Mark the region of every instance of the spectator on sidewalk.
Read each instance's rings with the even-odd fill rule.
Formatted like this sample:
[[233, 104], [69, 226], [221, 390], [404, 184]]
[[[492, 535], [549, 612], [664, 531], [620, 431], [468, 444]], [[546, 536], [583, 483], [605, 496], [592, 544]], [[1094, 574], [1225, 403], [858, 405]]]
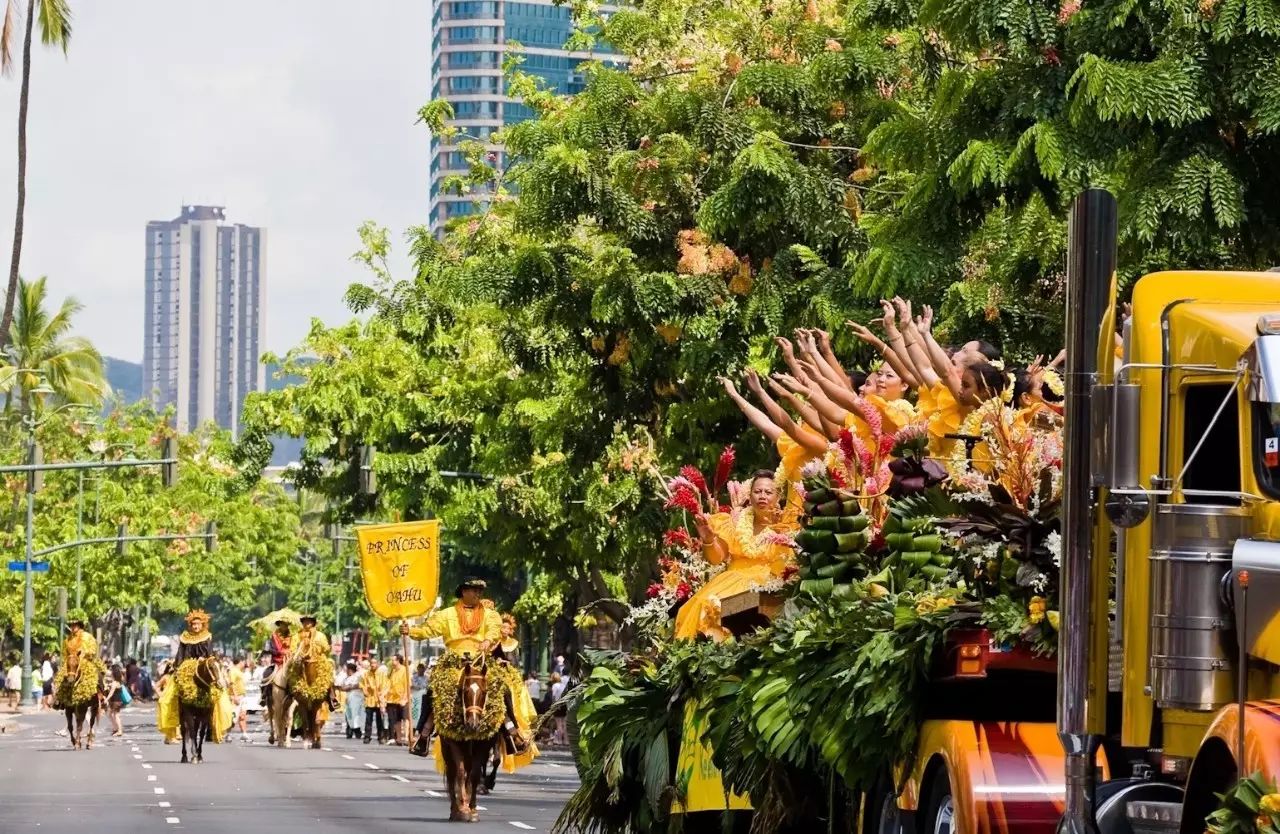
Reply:
[[534, 672], [530, 671], [525, 681], [525, 686], [531, 698], [535, 704], [541, 706], [542, 692], [542, 684]]
[[32, 670], [31, 688], [30, 695], [32, 704], [36, 705], [36, 709], [43, 709], [42, 696], [42, 683], [40, 667], [34, 664]]
[[428, 687], [427, 667], [425, 662], [418, 662], [410, 682], [410, 718], [414, 728], [419, 725], [423, 709], [423, 699], [426, 695]]
[[54, 673], [52, 662], [52, 656], [49, 652], [45, 652], [42, 657], [40, 670], [41, 682], [41, 691], [43, 708], [50, 710], [53, 708], [53, 687], [52, 685]]
[[21, 686], [22, 668], [17, 657], [14, 656], [6, 672], [5, 679], [5, 689], [9, 701], [10, 709], [16, 710], [21, 697]]
[[348, 739], [361, 737], [362, 730], [361, 726], [364, 713], [364, 702], [360, 684], [362, 674], [356, 661], [352, 660], [347, 661], [344, 673], [338, 686], [345, 694], [344, 713], [346, 735]]
[[555, 724], [555, 731], [553, 737], [553, 744], [567, 744], [566, 725], [566, 717], [567, 711], [564, 706], [558, 703], [565, 693], [567, 686], [567, 681], [558, 674], [553, 674], [550, 695], [550, 709], [554, 710]]
[[228, 678], [229, 694], [232, 702], [236, 709], [238, 726], [240, 730], [242, 742], [248, 742], [247, 727], [247, 705], [244, 700], [247, 692], [247, 681], [245, 669], [247, 661], [242, 659], [230, 665], [228, 671]]

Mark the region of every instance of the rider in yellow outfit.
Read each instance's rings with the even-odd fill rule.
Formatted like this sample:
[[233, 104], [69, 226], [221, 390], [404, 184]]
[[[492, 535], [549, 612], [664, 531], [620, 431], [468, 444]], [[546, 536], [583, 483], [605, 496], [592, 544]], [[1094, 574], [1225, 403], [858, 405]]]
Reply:
[[[414, 627], [402, 623], [401, 633], [417, 640], [440, 637], [445, 641], [445, 659], [452, 655], [478, 657], [490, 654], [502, 638], [502, 622], [500, 614], [494, 609], [484, 606], [481, 599], [487, 584], [481, 579], [470, 579], [460, 584], [456, 591], [459, 601], [453, 606], [433, 613], [423, 625]], [[526, 749], [518, 755], [504, 758], [504, 768], [510, 772], [531, 762], [538, 752], [532, 741], [531, 728], [537, 717], [536, 710], [518, 674], [509, 674], [508, 690], [511, 694], [517, 728], [528, 741]], [[437, 738], [435, 755], [438, 769], [443, 768], [443, 757], [438, 749], [439, 742]], [[425, 706], [434, 712], [432, 700], [428, 699]], [[434, 674], [443, 674], [442, 669], [438, 667]]]
[[[179, 646], [174, 662], [175, 676], [184, 663], [213, 656], [212, 635], [208, 628], [209, 614], [197, 608], [186, 615], [187, 627], [179, 637]], [[166, 739], [176, 738], [179, 730], [179, 716], [178, 687], [172, 679], [160, 697], [157, 714], [158, 727]], [[212, 725], [212, 740], [219, 744], [235, 720], [235, 710], [226, 691], [217, 689], [215, 693]]]

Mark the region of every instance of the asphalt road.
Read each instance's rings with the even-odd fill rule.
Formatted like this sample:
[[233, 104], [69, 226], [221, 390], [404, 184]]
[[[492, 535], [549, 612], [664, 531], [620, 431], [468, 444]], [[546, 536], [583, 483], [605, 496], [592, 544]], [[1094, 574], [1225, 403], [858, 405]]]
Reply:
[[54, 735], [62, 726], [61, 716], [46, 714], [22, 716], [0, 736], [0, 832], [55, 834], [143, 834], [154, 831], [333, 834], [452, 831], [484, 832], [547, 831], [577, 782], [574, 767], [564, 756], [550, 753], [515, 775], [500, 773], [494, 794], [482, 797], [479, 824], [448, 823], [448, 794], [432, 760], [412, 757], [403, 748], [363, 744], [334, 731], [327, 734], [323, 750], [268, 748], [264, 729], [251, 717], [250, 744], [240, 741], [237, 733], [223, 745], [206, 744], [204, 763], [182, 765], [178, 745], [165, 745], [153, 725], [154, 710], [144, 706], [124, 711], [125, 738], [110, 738], [109, 723], [103, 715], [94, 749], [74, 751], [65, 736]]

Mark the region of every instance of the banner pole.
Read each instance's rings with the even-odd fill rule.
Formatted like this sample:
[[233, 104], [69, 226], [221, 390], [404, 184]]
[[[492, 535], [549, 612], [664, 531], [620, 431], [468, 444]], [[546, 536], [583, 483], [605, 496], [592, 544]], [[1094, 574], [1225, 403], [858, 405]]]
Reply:
[[[405, 670], [407, 678], [412, 682], [412, 674], [409, 670], [414, 669], [416, 660], [410, 654], [410, 637], [406, 634], [402, 634], [402, 654], [405, 660]], [[406, 711], [406, 720], [408, 724], [406, 736], [406, 743], [411, 750], [415, 743], [415, 725], [412, 719], [412, 690], [410, 686], [409, 691], [410, 702]], [[408, 620], [402, 618], [400, 622], [401, 626], [406, 625]]]

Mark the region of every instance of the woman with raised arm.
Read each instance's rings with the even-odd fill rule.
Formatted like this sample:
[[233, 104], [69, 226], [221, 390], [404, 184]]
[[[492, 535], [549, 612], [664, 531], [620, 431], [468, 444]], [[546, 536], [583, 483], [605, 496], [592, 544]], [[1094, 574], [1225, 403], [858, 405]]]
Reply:
[[677, 614], [675, 629], [675, 639], [693, 639], [701, 635], [720, 642], [730, 637], [720, 621], [721, 602], [734, 595], [766, 586], [781, 580], [787, 567], [793, 564], [793, 553], [786, 536], [799, 528], [794, 515], [780, 510], [774, 473], [762, 470], [754, 474], [746, 490], [736, 484], [731, 485], [731, 512], [696, 516], [695, 520], [704, 549], [705, 559], [715, 565], [726, 564], [725, 570], [714, 576], [686, 601]]
[[[868, 327], [848, 319], [845, 323], [854, 333], [857, 338], [870, 346], [878, 352], [893, 371], [908, 387], [916, 388], [919, 384], [909, 359], [903, 346], [901, 355], [888, 343], [876, 336]], [[898, 342], [901, 343], [902, 337], [895, 328], [894, 333]]]

